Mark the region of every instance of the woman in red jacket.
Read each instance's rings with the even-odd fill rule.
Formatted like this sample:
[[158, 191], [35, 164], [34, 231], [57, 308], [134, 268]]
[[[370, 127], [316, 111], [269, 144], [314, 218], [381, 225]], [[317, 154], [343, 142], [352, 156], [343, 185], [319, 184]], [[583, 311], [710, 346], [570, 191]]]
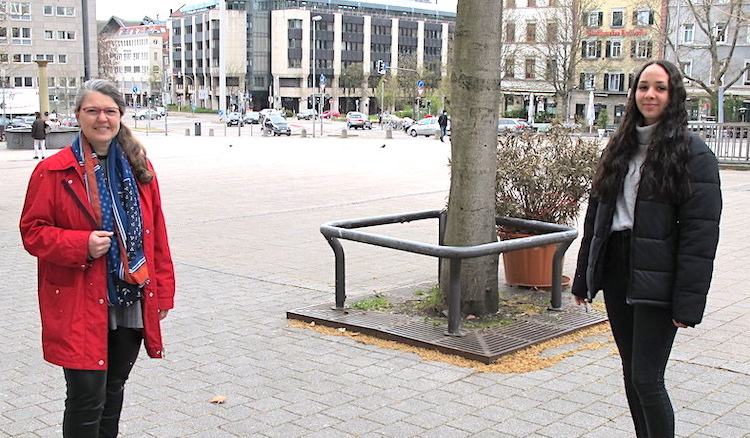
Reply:
[[125, 108], [125, 100], [113, 83], [103, 80], [90, 80], [77, 92], [75, 113], [82, 131], [70, 146], [39, 163], [31, 176], [20, 222], [23, 243], [28, 252], [38, 258], [38, 291], [42, 325], [42, 341], [45, 360], [63, 367], [67, 388], [62, 436], [73, 438], [117, 437], [125, 383], [137, 357], [143, 340], [149, 357], [163, 357], [160, 322], [172, 307], [175, 289], [174, 273], [156, 176], [141, 144], [121, 121]]

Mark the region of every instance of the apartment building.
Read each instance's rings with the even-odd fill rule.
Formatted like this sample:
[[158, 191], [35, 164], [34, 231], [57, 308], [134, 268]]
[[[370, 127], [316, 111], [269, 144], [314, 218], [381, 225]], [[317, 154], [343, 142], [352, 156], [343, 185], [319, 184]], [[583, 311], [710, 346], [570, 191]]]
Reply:
[[716, 93], [723, 87], [725, 121], [750, 121], [750, 29], [746, 18], [750, 12], [750, 3], [738, 0], [729, 0], [713, 3], [710, 8], [691, 9], [685, 0], [670, 0], [666, 11], [667, 17], [665, 58], [678, 65], [686, 78], [685, 84], [689, 95], [687, 106], [691, 119], [698, 120], [716, 120], [718, 114], [717, 101], [718, 96], [712, 96], [706, 88]]
[[607, 111], [607, 119], [610, 124], [618, 124], [624, 115], [627, 93], [635, 75], [646, 62], [663, 58], [664, 49], [661, 31], [664, 27], [665, 19], [660, 1], [646, 1], [638, 3], [622, 2], [622, 0], [607, 0], [582, 10], [583, 36], [580, 47], [581, 61], [578, 68], [579, 84], [571, 100], [575, 117], [578, 121], [584, 122], [590, 93], [594, 92], [595, 116], [598, 120], [601, 111]]
[[182, 7], [179, 11], [173, 12], [168, 21], [170, 35], [169, 42], [171, 85], [172, 102], [178, 105], [188, 105], [199, 108], [221, 109], [222, 102], [226, 102], [227, 108], [233, 110], [243, 105], [246, 94], [245, 79], [247, 71], [247, 50], [246, 29], [248, 25], [244, 11], [232, 10], [220, 11], [218, 1], [193, 6]]
[[[16, 89], [25, 89], [17, 94], [28, 94], [28, 90], [39, 90], [39, 65], [34, 61], [46, 61], [50, 102], [49, 109], [62, 115], [72, 113], [74, 96], [82, 81], [96, 75], [98, 70], [96, 39], [95, 0], [30, 0], [26, 1], [0, 1], [0, 85], [3, 89], [3, 95], [9, 103]], [[12, 114], [11, 104], [7, 107]]]
[[162, 104], [164, 100], [162, 94], [166, 82], [164, 62], [168, 46], [168, 28], [165, 24], [149, 23], [136, 26], [121, 27], [108, 37], [115, 47], [115, 82], [125, 98], [127, 104], [134, 106], [153, 106]]

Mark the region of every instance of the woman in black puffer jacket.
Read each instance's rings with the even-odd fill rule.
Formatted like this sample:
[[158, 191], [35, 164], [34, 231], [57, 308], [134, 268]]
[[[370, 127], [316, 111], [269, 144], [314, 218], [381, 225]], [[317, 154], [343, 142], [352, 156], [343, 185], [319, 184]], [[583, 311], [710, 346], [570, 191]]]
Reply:
[[719, 235], [719, 222], [722, 205], [718, 167], [715, 156], [701, 139], [687, 130], [686, 93], [679, 70], [668, 61], [654, 61], [643, 67], [636, 77], [628, 99], [625, 117], [603, 153], [594, 179], [572, 291], [578, 304], [589, 302], [602, 290], [612, 331], [622, 360], [626, 394], [638, 438], [668, 438], [674, 436], [674, 412], [664, 384], [664, 373], [677, 329], [694, 326], [702, 321]]

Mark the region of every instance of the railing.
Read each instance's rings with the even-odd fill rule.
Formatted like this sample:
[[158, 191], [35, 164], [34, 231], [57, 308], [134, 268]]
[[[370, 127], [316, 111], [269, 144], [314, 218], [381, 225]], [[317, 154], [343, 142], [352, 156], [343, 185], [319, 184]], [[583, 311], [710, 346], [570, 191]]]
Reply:
[[[461, 311], [461, 300], [460, 277], [462, 260], [551, 244], [558, 244], [553, 260], [551, 300], [551, 310], [560, 310], [562, 303], [562, 263], [564, 253], [578, 234], [577, 230], [571, 227], [543, 222], [503, 217], [496, 217], [496, 224], [523, 229], [544, 234], [465, 247], [442, 246], [445, 230], [446, 212], [442, 210], [422, 211], [376, 217], [336, 221], [321, 225], [320, 230], [334, 251], [335, 259], [335, 309], [344, 310], [346, 296], [345, 281], [345, 259], [343, 247], [339, 239], [349, 240], [419, 254], [448, 259], [450, 272], [448, 294], [448, 329], [445, 335], [462, 336], [460, 331]], [[439, 219], [439, 244], [430, 244], [384, 236], [353, 230], [357, 228], [414, 221], [435, 218]]]
[[750, 123], [726, 123], [704, 122], [690, 122], [688, 126], [690, 130], [700, 135], [716, 156], [719, 162], [723, 164], [750, 164], [750, 150], [749, 143]]

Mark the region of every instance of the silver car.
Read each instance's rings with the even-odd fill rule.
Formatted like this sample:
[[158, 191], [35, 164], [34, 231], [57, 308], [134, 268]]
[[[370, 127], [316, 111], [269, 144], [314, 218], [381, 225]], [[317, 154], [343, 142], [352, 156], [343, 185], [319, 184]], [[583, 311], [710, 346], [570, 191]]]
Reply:
[[[438, 117], [428, 117], [430, 118], [425, 118], [413, 124], [406, 129], [406, 132], [413, 137], [417, 137], [419, 135], [423, 135], [427, 137], [431, 136], [440, 131], [440, 127], [438, 123]], [[450, 136], [450, 122], [447, 128], [446, 134]]]

